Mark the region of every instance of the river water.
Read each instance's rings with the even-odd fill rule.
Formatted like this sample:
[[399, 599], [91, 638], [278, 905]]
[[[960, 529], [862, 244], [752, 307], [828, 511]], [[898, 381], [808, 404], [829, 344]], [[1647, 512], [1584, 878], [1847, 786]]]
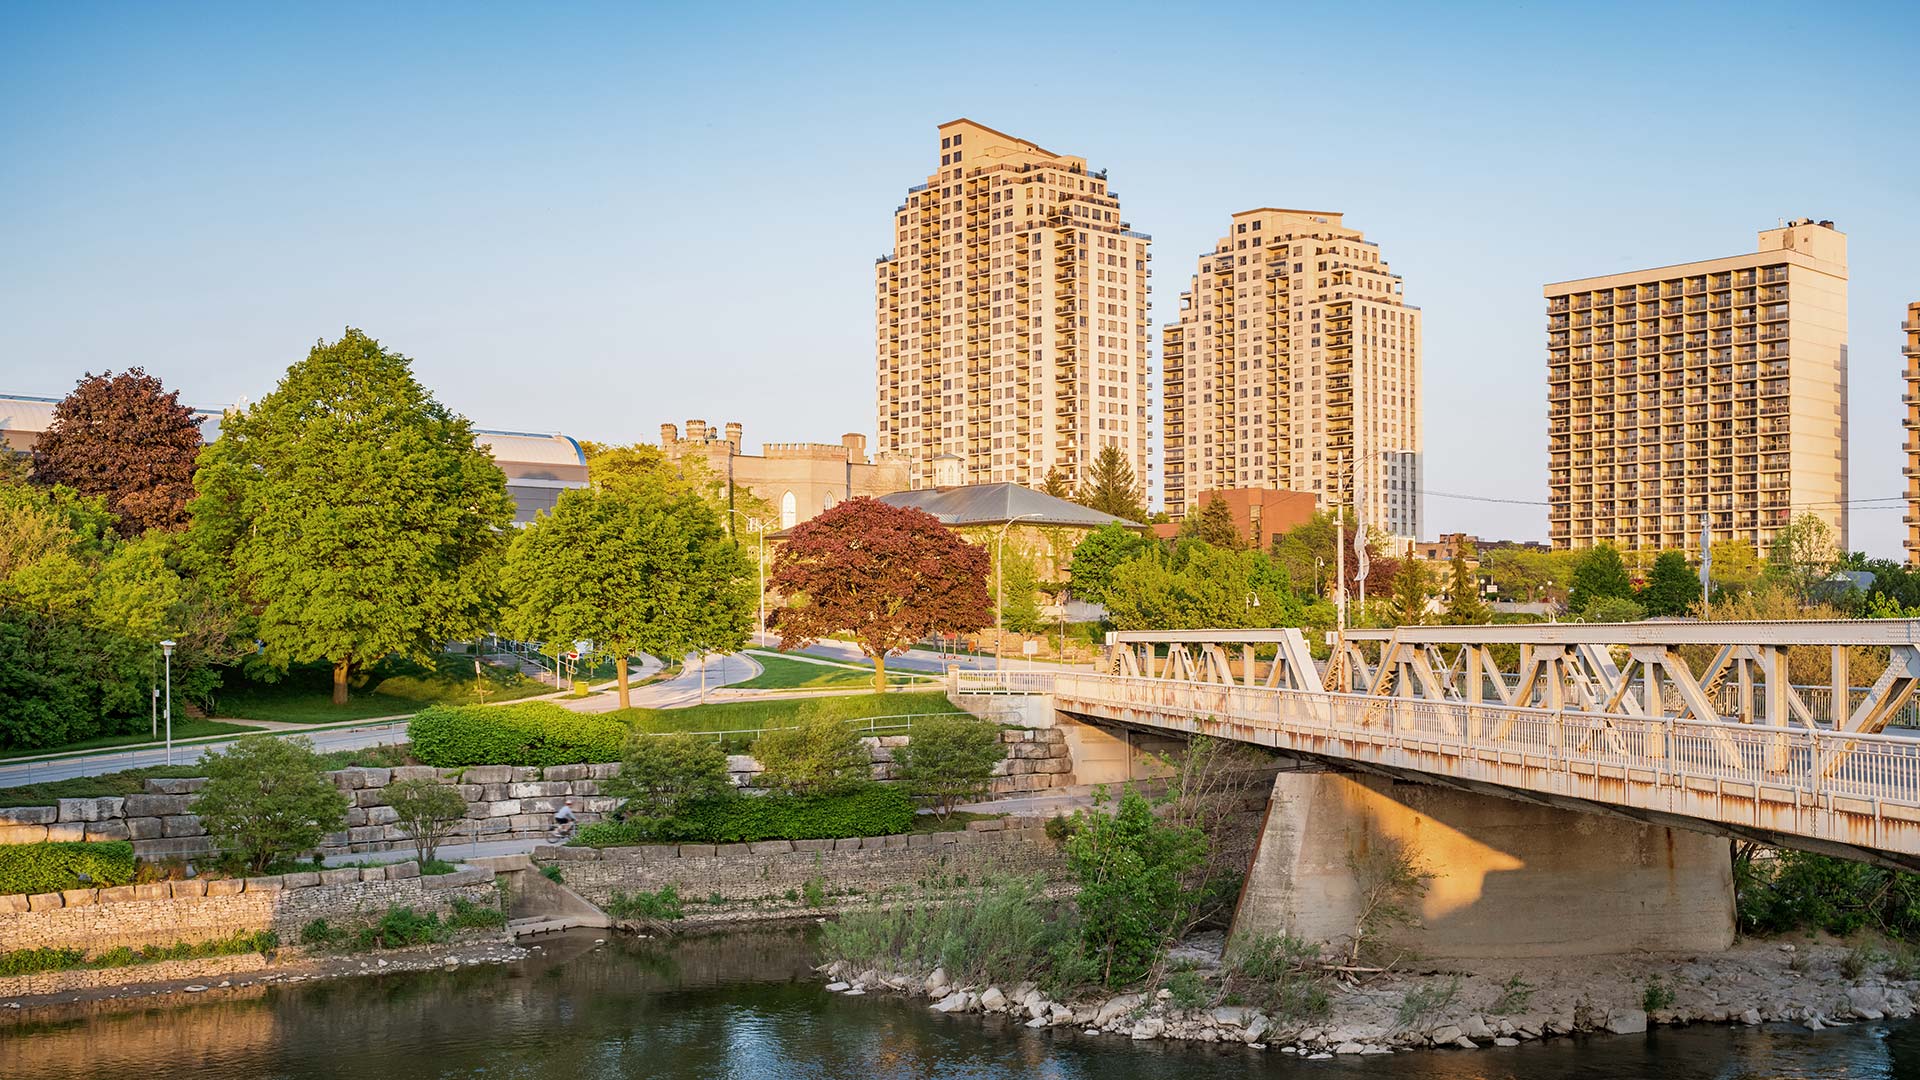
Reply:
[[806, 930], [763, 930], [662, 941], [615, 938], [596, 948], [590, 935], [549, 939], [542, 952], [518, 964], [254, 988], [148, 1006], [113, 1002], [72, 1008], [26, 1025], [0, 1029], [0, 1079], [43, 1080], [189, 1077], [195, 1080], [362, 1077], [372, 1080], [600, 1080], [704, 1078], [982, 1080], [1167, 1080], [1206, 1077], [1391, 1077], [1418, 1080], [1561, 1080], [1631, 1077], [1730, 1080], [1829, 1077], [1920, 1077], [1920, 1024], [1866, 1024], [1815, 1033], [1795, 1028], [1657, 1030], [1647, 1035], [1559, 1039], [1507, 1049], [1418, 1052], [1314, 1062], [1270, 1051], [1084, 1036], [1072, 1030], [1031, 1031], [1003, 1020], [935, 1014], [923, 1002], [882, 995], [849, 998], [825, 993], [809, 968], [814, 958]]

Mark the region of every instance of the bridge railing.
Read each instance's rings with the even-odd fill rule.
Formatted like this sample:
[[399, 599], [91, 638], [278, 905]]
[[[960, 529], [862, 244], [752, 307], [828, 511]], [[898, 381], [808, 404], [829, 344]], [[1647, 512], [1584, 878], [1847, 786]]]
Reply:
[[[1048, 674], [1053, 692], [1061, 699], [1102, 702], [1136, 723], [1201, 730], [1258, 743], [1343, 756], [1389, 751], [1417, 757], [1463, 778], [1485, 774], [1484, 761], [1554, 774], [1574, 768], [1618, 771], [1621, 779], [1670, 785], [1690, 779], [1712, 785], [1732, 783], [1767, 789], [1788, 801], [1838, 794], [1864, 800], [1920, 806], [1920, 741], [1910, 737], [1666, 718], [1651, 718], [1424, 699], [1290, 690], [1083, 673]], [[1194, 725], [1165, 722], [1166, 718], [1186, 718]]]
[[957, 669], [952, 673], [954, 691], [962, 693], [1037, 694], [1051, 693], [1059, 673], [1050, 671], [978, 670]]

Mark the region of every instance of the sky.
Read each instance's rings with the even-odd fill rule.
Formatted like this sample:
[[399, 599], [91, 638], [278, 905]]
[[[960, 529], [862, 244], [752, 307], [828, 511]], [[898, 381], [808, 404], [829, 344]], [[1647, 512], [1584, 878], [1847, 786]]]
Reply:
[[[1851, 497], [1877, 500], [1902, 494], [1901, 319], [1920, 294], [1920, 65], [1913, 63], [1910, 10], [1899, 4], [1132, 5], [374, 4], [119, 5], [6, 1], [0, 17], [0, 392], [61, 395], [85, 372], [142, 365], [201, 406], [260, 398], [314, 342], [355, 325], [413, 359], [421, 381], [478, 425], [621, 442], [656, 441], [661, 422], [742, 421], [750, 451], [763, 441], [826, 441], [875, 428], [873, 260], [891, 245], [891, 210], [937, 166], [937, 123], [965, 116], [1107, 169], [1131, 226], [1154, 236], [1153, 325], [1171, 320], [1188, 278], [1237, 210], [1268, 204], [1338, 211], [1376, 243], [1424, 314], [1426, 531], [1519, 539], [1546, 537], [1545, 282], [1753, 251], [1756, 232], [1797, 216], [1831, 220], [1850, 237]], [[1899, 507], [1855, 509], [1850, 547], [1898, 558], [1903, 531]]]

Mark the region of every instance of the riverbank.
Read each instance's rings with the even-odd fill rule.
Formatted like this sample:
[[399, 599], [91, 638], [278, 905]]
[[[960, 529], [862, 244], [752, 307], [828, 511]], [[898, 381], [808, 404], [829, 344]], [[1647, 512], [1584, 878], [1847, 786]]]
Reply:
[[1193, 978], [1181, 977], [1179, 996], [1168, 986], [1122, 995], [1078, 995], [1054, 1002], [1032, 985], [1005, 987], [951, 984], [943, 972], [884, 973], [835, 962], [821, 969], [831, 991], [855, 995], [886, 991], [927, 999], [934, 1011], [1008, 1016], [1030, 1028], [1057, 1027], [1142, 1041], [1165, 1039], [1226, 1043], [1314, 1058], [1436, 1047], [1475, 1049], [1583, 1033], [1636, 1034], [1654, 1025], [1795, 1023], [1813, 1032], [1857, 1022], [1912, 1017], [1920, 983], [1845, 946], [1812, 941], [1744, 940], [1723, 954], [1645, 955], [1434, 964], [1370, 978], [1356, 986], [1327, 981], [1325, 1006], [1294, 1013], [1243, 1002], [1209, 989], [1223, 972], [1218, 934], [1187, 942], [1174, 956]]
[[375, 975], [510, 963], [525, 959], [540, 946], [522, 947], [501, 936], [374, 952], [281, 954], [270, 957], [255, 953], [116, 968], [55, 972], [18, 978], [40, 980], [38, 987], [12, 992], [0, 1009], [0, 1024], [39, 1021], [46, 1010], [91, 1002], [182, 999], [191, 995], [216, 999], [253, 988]]

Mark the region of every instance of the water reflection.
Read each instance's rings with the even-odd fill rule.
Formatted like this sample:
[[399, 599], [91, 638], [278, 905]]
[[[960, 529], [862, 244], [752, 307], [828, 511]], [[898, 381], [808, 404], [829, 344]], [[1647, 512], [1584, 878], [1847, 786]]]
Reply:
[[589, 938], [558, 939], [540, 956], [519, 965], [393, 975], [338, 982], [249, 989], [232, 996], [161, 1006], [101, 1003], [0, 1030], [0, 1078], [97, 1080], [188, 1073], [201, 1080], [362, 1076], [399, 1080], [614, 1080], [618, 1078], [832, 1080], [873, 1077], [924, 1080], [1170, 1080], [1228, 1075], [1255, 1077], [1363, 1076], [1447, 1080], [1559, 1080], [1655, 1076], [1677, 1080], [1793, 1080], [1800, 1077], [1920, 1077], [1920, 1032], [1911, 1025], [1873, 1024], [1823, 1032], [1702, 1028], [1659, 1031], [1647, 1036], [1561, 1040], [1504, 1050], [1423, 1053], [1314, 1062], [1237, 1047], [1142, 1043], [1065, 1031], [1032, 1032], [1007, 1021], [933, 1015], [923, 1004], [883, 996], [849, 999], [823, 994], [810, 970], [812, 952], [805, 932], [773, 930], [660, 942], [618, 939], [597, 950]]

